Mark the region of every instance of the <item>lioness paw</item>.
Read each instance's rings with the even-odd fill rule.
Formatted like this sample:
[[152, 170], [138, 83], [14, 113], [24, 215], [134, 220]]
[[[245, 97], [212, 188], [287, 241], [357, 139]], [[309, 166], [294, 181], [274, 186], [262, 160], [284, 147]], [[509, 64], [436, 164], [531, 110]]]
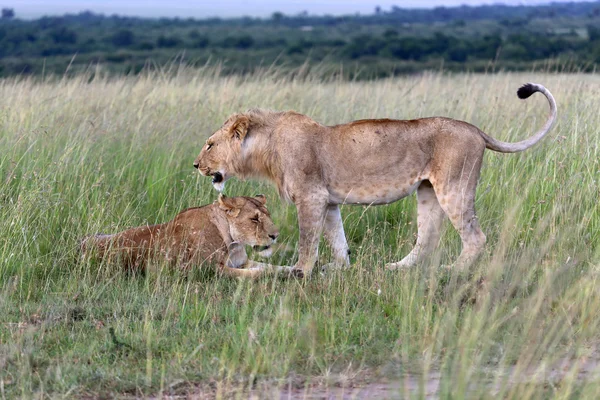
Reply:
[[346, 270], [350, 268], [350, 264], [339, 262], [331, 262], [321, 266], [321, 273], [325, 273], [329, 271], [339, 271]]
[[297, 268], [291, 268], [289, 272], [290, 272], [290, 275], [299, 279], [304, 279], [306, 276], [304, 270]]
[[269, 258], [273, 255], [273, 251], [272, 247], [270, 247], [266, 249], [259, 252], [258, 253], [259, 256], [263, 258]]
[[389, 270], [390, 271], [394, 271], [403, 269], [407, 269], [413, 266], [413, 265], [408, 264], [401, 262], [396, 262], [394, 263], [389, 263], [385, 265], [385, 269]]

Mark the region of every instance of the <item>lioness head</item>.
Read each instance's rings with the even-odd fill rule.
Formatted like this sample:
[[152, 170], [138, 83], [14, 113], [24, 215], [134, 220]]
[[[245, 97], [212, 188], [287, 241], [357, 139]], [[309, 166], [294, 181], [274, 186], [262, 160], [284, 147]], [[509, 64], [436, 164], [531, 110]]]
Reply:
[[240, 156], [244, 139], [248, 131], [250, 121], [248, 117], [244, 115], [233, 115], [225, 122], [221, 128], [214, 133], [208, 138], [199, 155], [193, 164], [204, 176], [212, 176], [213, 180], [213, 185], [218, 191], [222, 192], [224, 188], [226, 180], [230, 178], [239, 168]]
[[258, 250], [265, 251], [274, 243], [279, 234], [278, 230], [271, 219], [270, 215], [265, 206], [266, 202], [265, 196], [261, 195], [254, 197], [237, 197], [229, 198], [219, 194], [218, 205], [220, 209], [225, 211], [226, 217], [229, 223], [230, 234], [234, 242], [237, 242], [253, 246]]

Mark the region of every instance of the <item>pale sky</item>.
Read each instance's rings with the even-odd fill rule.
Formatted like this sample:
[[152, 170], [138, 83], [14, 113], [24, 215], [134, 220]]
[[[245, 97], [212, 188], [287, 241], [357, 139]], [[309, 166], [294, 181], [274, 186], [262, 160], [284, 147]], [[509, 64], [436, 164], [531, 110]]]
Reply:
[[84, 10], [90, 10], [98, 13], [148, 17], [193, 17], [200, 18], [214, 16], [226, 17], [247, 16], [253, 16], [264, 17], [269, 16], [275, 11], [279, 11], [289, 14], [296, 14], [305, 10], [312, 14], [330, 14], [334, 15], [359, 13], [368, 14], [373, 12], [375, 6], [379, 5], [385, 10], [389, 10], [394, 5], [407, 8], [418, 7], [455, 6], [463, 4], [474, 5], [500, 3], [515, 5], [522, 4], [545, 4], [551, 0], [449, 0], [444, 1], [436, 0], [289, 0], [221, 0], [217, 1], [195, 0], [0, 0], [0, 7], [7, 7], [14, 8], [18, 18], [35, 18], [45, 15], [59, 15], [67, 13], [77, 13]]

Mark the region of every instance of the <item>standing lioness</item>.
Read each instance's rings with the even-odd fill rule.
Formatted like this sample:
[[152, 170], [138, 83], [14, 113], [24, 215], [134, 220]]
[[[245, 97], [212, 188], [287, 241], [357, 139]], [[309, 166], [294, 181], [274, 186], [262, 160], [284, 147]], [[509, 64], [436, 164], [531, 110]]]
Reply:
[[110, 258], [121, 263], [130, 270], [144, 270], [151, 259], [161, 259], [185, 269], [207, 263], [216, 264], [221, 272], [227, 275], [239, 277], [257, 277], [267, 272], [280, 272], [289, 271], [290, 267], [278, 267], [249, 260], [243, 245], [248, 245], [268, 249], [275, 241], [278, 235], [278, 231], [271, 219], [268, 211], [265, 207], [266, 200], [264, 196], [227, 198], [221, 194], [216, 203], [184, 210], [168, 223], [131, 228], [113, 235], [93, 235], [86, 238], [80, 243], [83, 255], [92, 251], [100, 259]]
[[221, 191], [226, 180], [233, 176], [266, 178], [276, 184], [280, 195], [296, 205], [300, 230], [299, 259], [294, 268], [299, 273], [309, 273], [317, 259], [318, 243], [322, 228], [338, 263], [349, 264], [348, 248], [338, 205], [347, 203], [374, 205], [391, 203], [417, 191], [418, 205], [418, 235], [415, 247], [404, 259], [387, 267], [392, 269], [414, 265], [438, 243], [443, 219], [446, 214], [461, 236], [463, 248], [456, 264], [467, 266], [482, 252], [486, 240], [475, 215], [474, 198], [485, 148], [506, 153], [524, 151], [540, 141], [553, 125], [557, 112], [555, 100], [549, 91], [541, 85], [530, 83], [520, 88], [517, 93], [519, 98], [526, 99], [536, 92], [544, 94], [550, 105], [550, 115], [543, 128], [529, 139], [512, 144], [496, 140], [469, 123], [440, 117], [411, 120], [361, 120], [342, 125], [324, 126], [304, 115], [293, 112], [278, 112], [255, 110], [233, 115], [206, 142], [194, 164], [204, 176], [212, 176], [214, 186]]

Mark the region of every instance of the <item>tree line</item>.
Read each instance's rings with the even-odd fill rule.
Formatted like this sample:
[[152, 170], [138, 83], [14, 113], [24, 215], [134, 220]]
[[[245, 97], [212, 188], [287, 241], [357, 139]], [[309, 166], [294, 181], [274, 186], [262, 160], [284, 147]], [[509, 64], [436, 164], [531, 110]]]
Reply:
[[[70, 65], [82, 66], [100, 63], [116, 71], [130, 73], [140, 72], [150, 61], [158, 63], [165, 62], [186, 51], [188, 63], [195, 64], [221, 60], [233, 71], [243, 71], [271, 63], [292, 66], [311, 61], [332, 63], [351, 63], [392, 71], [408, 72], [443, 61], [457, 70], [473, 69], [485, 62], [498, 62], [506, 68], [519, 69], [530, 68], [532, 63], [550, 59], [565, 59], [585, 70], [594, 68], [600, 61], [600, 2], [582, 3], [555, 3], [543, 6], [505, 6], [501, 5], [408, 10], [395, 7], [385, 11], [377, 7], [372, 15], [334, 16], [312, 16], [306, 13], [290, 16], [276, 12], [269, 18], [205, 19], [201, 20], [172, 18], [150, 19], [101, 15], [90, 12], [31, 20], [18, 20], [18, 10], [4, 8], [0, 20], [0, 75], [35, 74], [43, 71], [60, 73]], [[404, 65], [398, 70], [394, 65]]]

